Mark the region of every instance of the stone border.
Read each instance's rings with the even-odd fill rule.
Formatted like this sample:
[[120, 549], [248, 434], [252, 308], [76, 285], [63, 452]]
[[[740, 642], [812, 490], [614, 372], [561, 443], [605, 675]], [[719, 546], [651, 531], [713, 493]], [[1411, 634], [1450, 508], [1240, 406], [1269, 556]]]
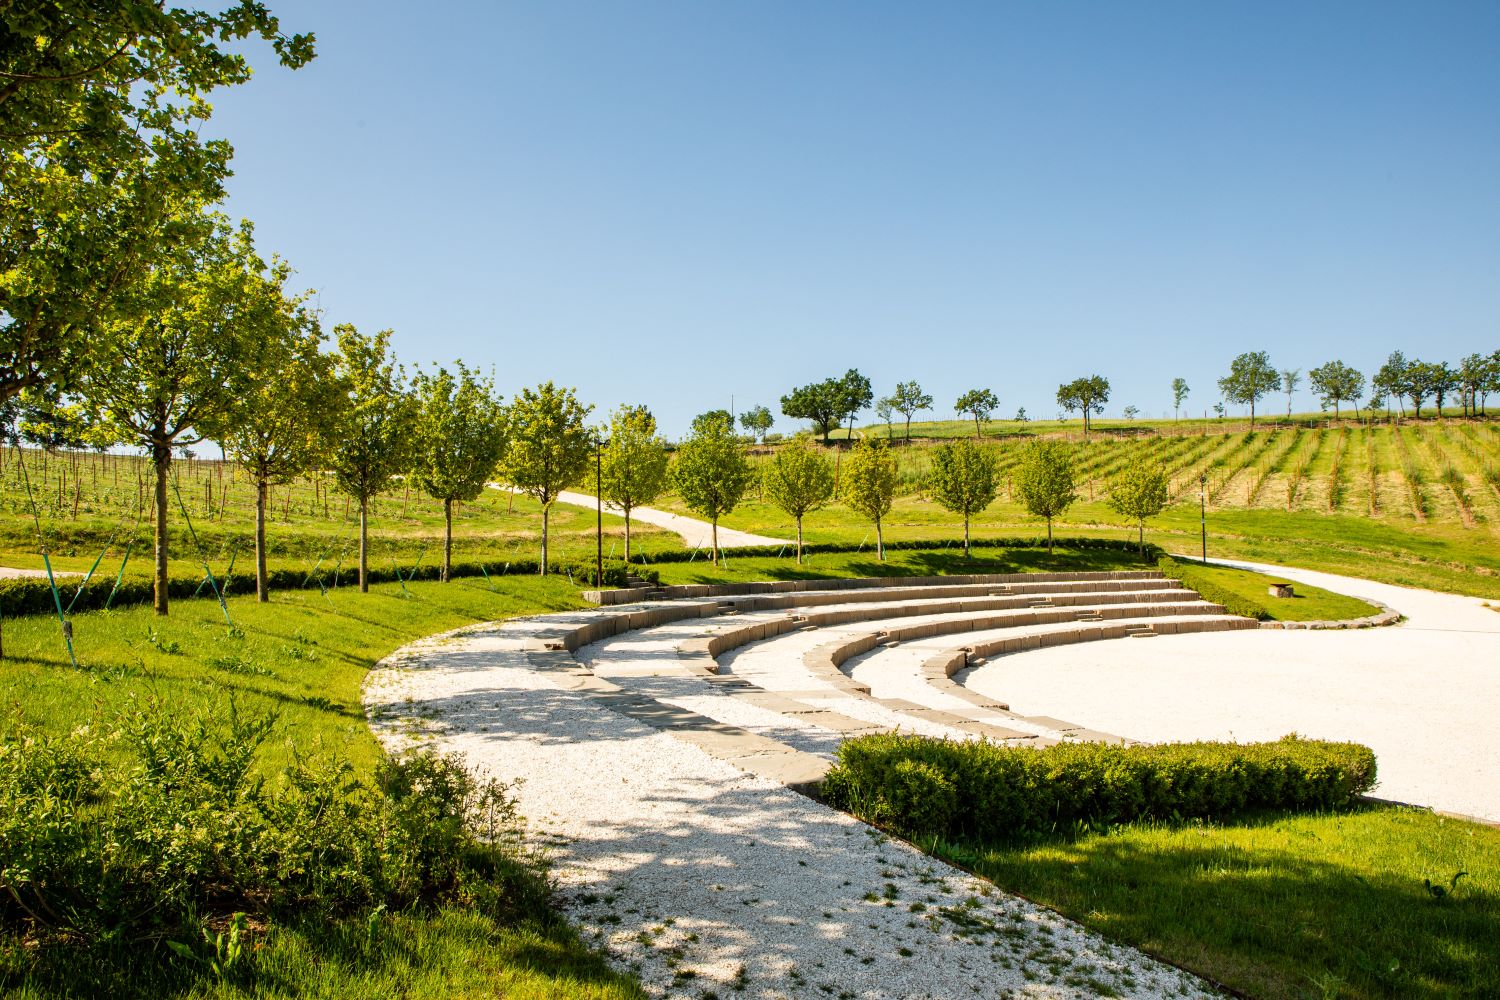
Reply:
[[1362, 629], [1395, 625], [1404, 618], [1401, 614], [1382, 602], [1369, 598], [1355, 598], [1382, 609], [1380, 613], [1362, 618], [1338, 621], [1312, 621], [1298, 622], [1276, 621], [1259, 621], [1259, 628], [1279, 630], [1333, 630]]

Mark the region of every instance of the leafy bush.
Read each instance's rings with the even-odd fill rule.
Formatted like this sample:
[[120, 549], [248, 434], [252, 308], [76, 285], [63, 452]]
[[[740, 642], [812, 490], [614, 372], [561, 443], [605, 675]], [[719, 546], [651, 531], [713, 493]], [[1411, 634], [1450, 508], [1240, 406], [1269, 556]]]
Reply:
[[1118, 823], [1144, 819], [1188, 817], [1219, 818], [1256, 809], [1322, 810], [1343, 806], [1373, 786], [1377, 774], [1374, 753], [1363, 745], [1306, 740], [1293, 736], [1264, 744], [1194, 743], [1120, 747], [1093, 742], [1066, 743], [1044, 748], [1012, 747], [977, 741], [950, 741], [896, 733], [858, 737], [841, 743], [837, 762], [823, 782], [822, 795], [833, 804], [906, 835], [966, 836], [990, 841], [1019, 839], [1079, 823]]
[[[548, 891], [538, 869], [519, 844], [519, 818], [508, 785], [475, 779], [457, 759], [421, 754], [384, 761], [373, 781], [359, 777], [345, 759], [300, 757], [277, 774], [260, 773], [257, 751], [276, 728], [274, 717], [243, 718], [233, 708], [180, 722], [157, 710], [139, 712], [105, 735], [82, 730], [63, 738], [22, 731], [0, 741], [0, 921], [12, 931], [82, 942], [167, 942], [189, 951], [214, 938], [204, 928], [238, 914], [339, 918], [364, 912], [456, 904], [498, 916], [536, 912]], [[124, 751], [131, 763], [106, 773], [100, 761]]]
[[1273, 616], [1265, 605], [1236, 593], [1216, 583], [1209, 575], [1198, 570], [1190, 564], [1183, 563], [1166, 554], [1158, 558], [1158, 567], [1164, 575], [1196, 591], [1206, 600], [1222, 606], [1231, 614], [1259, 620], [1270, 620]]

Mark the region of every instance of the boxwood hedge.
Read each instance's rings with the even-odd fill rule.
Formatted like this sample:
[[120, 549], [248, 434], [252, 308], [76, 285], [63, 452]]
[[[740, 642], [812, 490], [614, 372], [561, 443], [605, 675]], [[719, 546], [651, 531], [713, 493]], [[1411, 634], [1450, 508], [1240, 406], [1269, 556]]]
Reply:
[[831, 803], [906, 836], [934, 835], [996, 841], [1024, 839], [1080, 823], [1107, 824], [1139, 820], [1197, 817], [1213, 819], [1258, 809], [1324, 810], [1344, 806], [1374, 785], [1377, 764], [1372, 750], [1359, 744], [1308, 740], [1292, 735], [1275, 742], [1246, 744], [1208, 742], [1128, 746], [1091, 742], [1065, 743], [1043, 748], [1004, 746], [981, 741], [953, 741], [896, 733], [858, 737], [841, 743], [836, 764], [824, 780], [821, 794]]

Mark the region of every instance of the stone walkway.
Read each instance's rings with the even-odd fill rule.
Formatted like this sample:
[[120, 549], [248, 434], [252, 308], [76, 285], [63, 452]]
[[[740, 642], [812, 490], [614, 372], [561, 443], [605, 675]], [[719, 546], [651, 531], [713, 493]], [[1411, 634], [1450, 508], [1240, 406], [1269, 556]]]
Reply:
[[[659, 527], [677, 533], [686, 546], [707, 549], [711, 546], [712, 525], [708, 522], [683, 515], [648, 507], [637, 507], [630, 512], [632, 521]], [[791, 545], [789, 541], [736, 530], [720, 525], [718, 531], [719, 548], [734, 548]], [[591, 510], [596, 510], [597, 500], [595, 496], [572, 491], [565, 491], [558, 496], [558, 502]], [[604, 511], [616, 516], [622, 516], [620, 508], [606, 502]], [[509, 485], [490, 483], [491, 488], [510, 491]]]

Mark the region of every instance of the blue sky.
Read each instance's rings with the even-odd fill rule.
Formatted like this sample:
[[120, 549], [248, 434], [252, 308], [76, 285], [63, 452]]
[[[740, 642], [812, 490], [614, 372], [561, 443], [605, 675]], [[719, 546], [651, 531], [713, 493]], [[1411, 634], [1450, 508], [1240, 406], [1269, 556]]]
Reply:
[[1053, 418], [1057, 383], [1097, 371], [1114, 384], [1109, 411], [1171, 412], [1170, 379], [1186, 376], [1195, 412], [1218, 399], [1213, 383], [1240, 350], [1268, 350], [1277, 366], [1306, 369], [1336, 356], [1369, 371], [1393, 348], [1435, 360], [1500, 346], [1500, 3], [1370, 3], [444, 3], [280, 0], [271, 4], [287, 29], [317, 32], [319, 59], [293, 74], [256, 51], [260, 72], [248, 86], [216, 95], [213, 128], [237, 147], [229, 211], [255, 219], [261, 247], [290, 259], [333, 321], [394, 330], [402, 360], [490, 365], [506, 391], [551, 377], [605, 410], [623, 402], [646, 402], [674, 436], [703, 409], [764, 403], [779, 413], [778, 398], [792, 386], [859, 367], [882, 393], [912, 377], [936, 396], [941, 418], [962, 390], [983, 385], [999, 393], [1002, 414]]

